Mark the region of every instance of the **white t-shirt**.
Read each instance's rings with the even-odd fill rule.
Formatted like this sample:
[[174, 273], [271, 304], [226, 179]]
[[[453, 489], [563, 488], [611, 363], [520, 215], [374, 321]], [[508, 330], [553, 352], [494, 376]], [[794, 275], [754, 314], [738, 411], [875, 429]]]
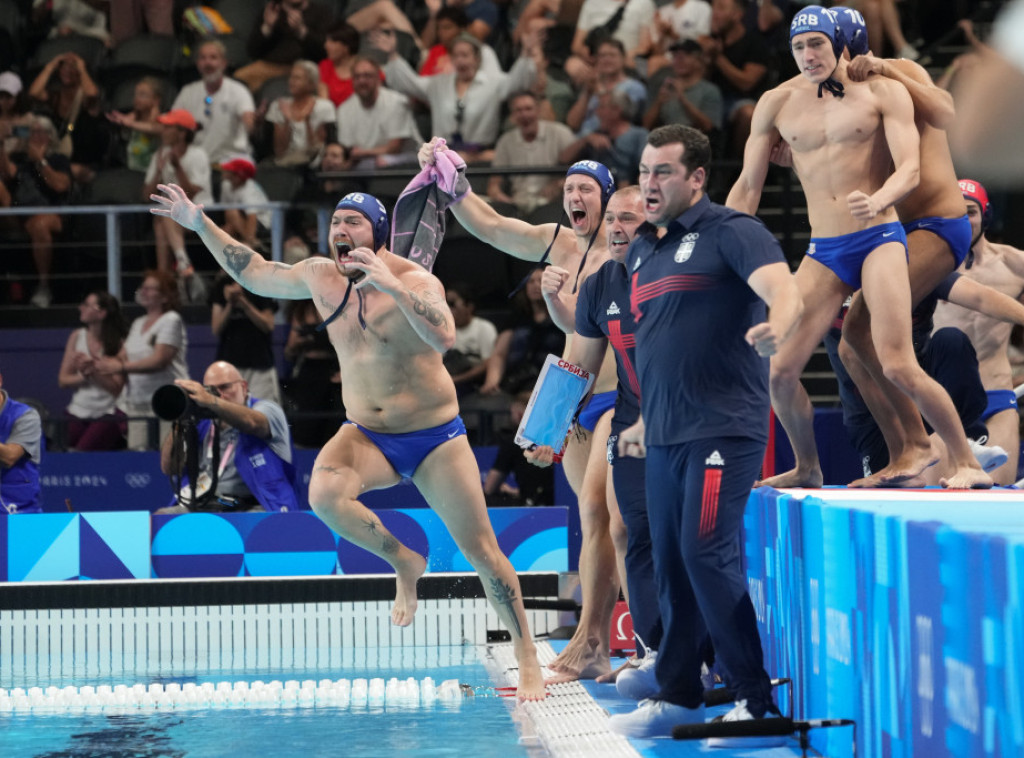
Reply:
[[154, 392], [160, 387], [172, 383], [176, 379], [188, 379], [188, 371], [185, 356], [187, 348], [187, 334], [185, 325], [180, 314], [172, 310], [162, 314], [147, 331], [143, 331], [143, 325], [148, 316], [143, 315], [133, 321], [124, 345], [128, 363], [143, 359], [153, 354], [156, 345], [164, 344], [178, 349], [171, 363], [163, 370], [151, 373], [130, 373], [121, 400], [136, 405], [148, 405]]
[[[261, 186], [254, 179], [250, 179], [235, 190], [227, 179], [221, 182], [221, 202], [225, 204], [237, 203], [242, 204], [251, 204], [251, 206], [263, 206], [269, 202], [268, 196]], [[271, 229], [272, 215], [271, 210], [259, 210], [249, 207], [244, 210], [248, 213], [257, 213], [259, 224], [267, 230]]]
[[347, 148], [357, 147], [363, 149], [376, 148], [393, 139], [401, 138], [419, 145], [424, 141], [420, 135], [406, 95], [385, 87], [380, 87], [376, 102], [368, 109], [364, 107], [358, 96], [354, 95], [338, 106], [336, 115], [337, 121], [338, 142]]
[[[518, 128], [511, 129], [499, 138], [492, 163], [492, 167], [539, 166], [559, 166], [558, 155], [577, 138], [569, 127], [559, 122], [541, 120], [538, 125], [538, 134], [533, 141], [526, 141]], [[548, 202], [540, 193], [556, 176], [550, 173], [510, 176], [511, 194], [517, 206], [527, 211]]]
[[203, 127], [197, 133], [193, 145], [204, 148], [212, 163], [218, 164], [240, 154], [250, 155], [251, 148], [242, 118], [243, 114], [255, 111], [254, 101], [248, 88], [236, 80], [225, 77], [216, 93], [209, 95], [210, 102], [206, 103], [207, 91], [202, 80], [185, 85], [174, 101], [173, 108], [184, 108], [190, 112]]
[[[669, 23], [674, 30], [680, 40], [690, 39], [696, 40], [698, 37], [710, 35], [711, 7], [709, 3], [704, 0], [688, 0], [680, 7], [676, 7], [674, 3], [658, 8], [657, 13], [659, 18]], [[660, 38], [656, 24], [652, 28], [652, 36], [656, 41]]]
[[[67, 408], [68, 413], [82, 419], [97, 419], [114, 412], [116, 405], [116, 397], [107, 390], [91, 379], [87, 379], [85, 383], [76, 389]], [[93, 355], [89, 349], [86, 328], [79, 328], [76, 335], [75, 351], [91, 358], [97, 358], [102, 356]]]
[[487, 359], [493, 350], [497, 335], [496, 327], [488, 320], [474, 316], [469, 324], [462, 328], [457, 328], [453, 347], [472, 359], [475, 364]]
[[[191, 183], [201, 187], [192, 200], [196, 203], [213, 203], [214, 199], [211, 190], [211, 172], [210, 161], [204, 150], [193, 144], [189, 145], [181, 160], [181, 164]], [[147, 184], [156, 179], [157, 166], [160, 155], [169, 148], [161, 147], [153, 156], [147, 169], [145, 180]], [[177, 173], [168, 159], [163, 168], [159, 181], [165, 184], [178, 183]]]
[[1024, 45], [1021, 45], [1021, 40], [1024, 33], [1024, 0], [1017, 0], [1007, 6], [997, 18], [992, 37], [992, 44], [1003, 56], [1020, 70], [1024, 72]]
[[[268, 122], [275, 124], [288, 124], [290, 131], [289, 142], [286, 149], [286, 155], [307, 155], [311, 158], [308, 135], [308, 129], [305, 121], [299, 122], [286, 119], [281, 107], [281, 98], [274, 100], [269, 109], [266, 118]], [[332, 123], [335, 119], [335, 112], [333, 103], [327, 98], [316, 98], [308, 120], [311, 127], [315, 130], [322, 125]], [[292, 98], [283, 98], [290, 101]]]
[[[628, 0], [620, 23], [612, 36], [623, 44], [627, 52], [634, 49], [638, 45], [641, 29], [652, 25], [656, 9], [653, 0]], [[577, 29], [588, 32], [595, 27], [605, 25], [622, 5], [624, 0], [584, 0], [577, 22]]]

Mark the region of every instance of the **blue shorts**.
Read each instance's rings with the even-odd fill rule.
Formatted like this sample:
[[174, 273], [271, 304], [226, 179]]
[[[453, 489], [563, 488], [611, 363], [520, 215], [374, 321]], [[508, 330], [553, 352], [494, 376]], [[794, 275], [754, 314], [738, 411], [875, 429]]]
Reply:
[[603, 414], [614, 407], [617, 394], [616, 390], [607, 392], [599, 393], [592, 396], [586, 406], [580, 413], [577, 421], [580, 426], [588, 431], [592, 431]]
[[973, 235], [968, 215], [952, 219], [941, 217], [925, 217], [903, 224], [906, 235], [919, 229], [923, 229], [932, 233], [941, 238], [950, 249], [955, 261], [954, 269], [960, 267], [970, 250]]
[[821, 238], [811, 238], [807, 254], [835, 273], [838, 278], [854, 290], [861, 289], [861, 270], [865, 259], [876, 249], [885, 243], [900, 242], [906, 250], [907, 243], [906, 235], [900, 222], [890, 222], [841, 236]]
[[980, 420], [984, 421], [1000, 412], [1012, 409], [1017, 410], [1017, 399], [1014, 390], [991, 390], [993, 391], [986, 391], [988, 402]]
[[466, 428], [460, 416], [456, 416], [452, 421], [435, 427], [406, 433], [385, 433], [372, 431], [354, 422], [347, 421], [343, 423], [355, 425], [381, 452], [394, 469], [403, 477], [412, 477], [416, 469], [429, 453], [442, 444], [458, 436], [466, 434]]

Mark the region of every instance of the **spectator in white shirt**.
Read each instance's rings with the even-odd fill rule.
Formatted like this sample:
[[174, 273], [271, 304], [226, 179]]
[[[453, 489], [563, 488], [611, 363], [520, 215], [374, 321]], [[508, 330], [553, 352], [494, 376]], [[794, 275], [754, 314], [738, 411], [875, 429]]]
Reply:
[[225, 204], [245, 204], [253, 206], [240, 209], [225, 209], [225, 222], [223, 228], [252, 249], [263, 252], [264, 246], [258, 234], [261, 229], [269, 233], [272, 217], [271, 210], [260, 207], [268, 204], [268, 198], [265, 192], [255, 179], [256, 167], [252, 160], [246, 156], [238, 156], [221, 164], [222, 177], [221, 202]]
[[274, 162], [278, 165], [307, 166], [321, 151], [327, 139], [327, 127], [335, 121], [335, 110], [331, 100], [317, 96], [320, 80], [317, 65], [307, 59], [293, 63], [288, 81], [289, 95], [278, 98], [270, 105], [266, 120], [274, 125], [273, 132]]

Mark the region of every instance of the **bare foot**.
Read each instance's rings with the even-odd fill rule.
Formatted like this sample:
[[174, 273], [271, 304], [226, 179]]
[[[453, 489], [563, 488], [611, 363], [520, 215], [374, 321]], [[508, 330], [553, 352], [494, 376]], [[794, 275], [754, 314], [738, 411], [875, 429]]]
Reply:
[[915, 488], [924, 487], [928, 484], [922, 476], [917, 476], [909, 478], [887, 479], [890, 473], [889, 467], [883, 469], [868, 476], [850, 482], [847, 486], [850, 488]]
[[391, 622], [398, 626], [407, 626], [412, 623], [417, 606], [416, 583], [425, 571], [427, 565], [425, 558], [417, 553], [409, 551], [412, 557], [396, 569], [396, 596], [391, 615]]
[[[907, 450], [880, 472], [883, 487], [896, 485], [919, 476], [928, 468], [938, 463], [940, 458], [930, 444], [928, 447]], [[979, 473], [984, 473], [978, 468]]]
[[519, 680], [516, 694], [518, 701], [534, 701], [543, 700], [546, 696], [546, 683], [535, 653], [531, 655], [524, 654], [519, 662]]
[[993, 487], [993, 481], [990, 476], [980, 468], [959, 467], [952, 476], [940, 479], [940, 485], [945, 488], [954, 489], [987, 489]]
[[550, 670], [556, 672], [556, 676], [548, 679], [548, 683], [559, 683], [583, 679], [595, 679], [599, 676], [611, 673], [611, 665], [608, 650], [603, 648], [600, 638], [595, 636], [584, 639], [580, 636], [573, 638], [559, 656], [547, 665]]
[[765, 486], [777, 488], [820, 488], [823, 483], [823, 475], [819, 467], [805, 471], [797, 468], [768, 478], [755, 483], [754, 487]]
[[617, 679], [620, 673], [628, 669], [637, 668], [640, 663], [640, 659], [633, 655], [617, 668], [609, 673], [598, 676], [594, 681], [598, 683], [614, 683]]

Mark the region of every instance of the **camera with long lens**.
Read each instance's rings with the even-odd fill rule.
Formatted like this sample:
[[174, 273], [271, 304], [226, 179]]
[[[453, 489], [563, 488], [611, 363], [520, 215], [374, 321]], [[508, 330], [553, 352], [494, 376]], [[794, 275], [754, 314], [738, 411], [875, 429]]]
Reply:
[[[211, 410], [196, 404], [184, 389], [174, 384], [167, 384], [159, 388], [154, 392], [151, 402], [153, 410], [159, 418], [168, 421], [211, 419], [216, 417]], [[213, 387], [204, 387], [213, 396], [220, 396], [219, 391]]]

